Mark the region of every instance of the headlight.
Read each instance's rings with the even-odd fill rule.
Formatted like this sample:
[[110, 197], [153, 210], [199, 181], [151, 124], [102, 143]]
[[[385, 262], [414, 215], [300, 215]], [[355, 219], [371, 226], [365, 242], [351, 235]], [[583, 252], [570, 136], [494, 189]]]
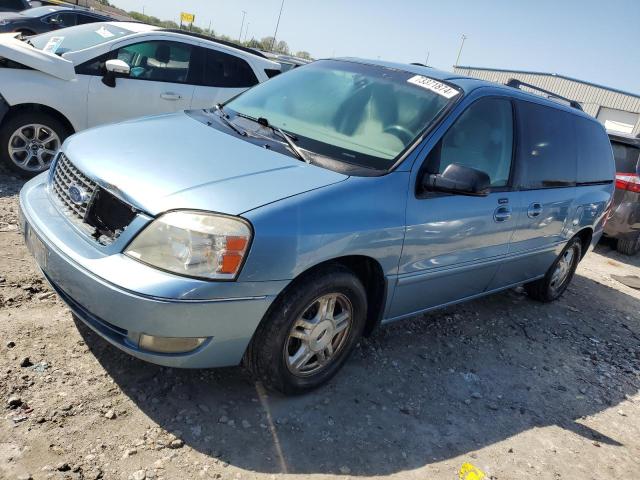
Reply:
[[235, 279], [240, 270], [251, 240], [251, 229], [248, 223], [241, 219], [195, 211], [177, 211], [164, 214], [149, 225], [135, 238], [125, 251], [126, 255], [154, 267], [183, 275], [208, 279], [227, 280]]

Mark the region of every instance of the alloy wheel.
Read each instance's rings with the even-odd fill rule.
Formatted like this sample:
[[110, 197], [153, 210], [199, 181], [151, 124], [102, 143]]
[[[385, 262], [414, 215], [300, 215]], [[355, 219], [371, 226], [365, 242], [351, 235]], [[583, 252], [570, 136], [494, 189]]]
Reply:
[[353, 321], [353, 308], [350, 301], [344, 294], [332, 293], [319, 297], [306, 307], [301, 315], [295, 322], [290, 332], [284, 348], [284, 357], [287, 367], [292, 374], [301, 377], [311, 376], [328, 367], [344, 347], [347, 341]]
[[554, 292], [559, 290], [569, 277], [573, 264], [575, 252], [573, 248], [569, 248], [566, 252], [563, 253], [552, 275], [550, 283], [550, 287]]
[[46, 125], [38, 124], [28, 124], [20, 127], [11, 135], [8, 145], [8, 151], [11, 161], [22, 170], [30, 172], [40, 172], [46, 170], [50, 165], [57, 151], [61, 145], [61, 141], [59, 135], [52, 129]]

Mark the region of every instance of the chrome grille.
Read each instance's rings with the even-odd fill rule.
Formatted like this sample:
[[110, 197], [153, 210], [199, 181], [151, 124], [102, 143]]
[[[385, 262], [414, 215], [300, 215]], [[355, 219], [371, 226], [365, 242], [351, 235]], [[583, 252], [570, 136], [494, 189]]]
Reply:
[[[87, 211], [98, 186], [73, 165], [62, 152], [56, 164], [51, 184], [51, 189], [59, 205], [67, 216], [71, 217], [77, 221], [84, 222]], [[69, 189], [73, 184], [83, 188], [87, 194], [87, 200], [81, 204], [77, 204], [72, 201], [69, 194]]]

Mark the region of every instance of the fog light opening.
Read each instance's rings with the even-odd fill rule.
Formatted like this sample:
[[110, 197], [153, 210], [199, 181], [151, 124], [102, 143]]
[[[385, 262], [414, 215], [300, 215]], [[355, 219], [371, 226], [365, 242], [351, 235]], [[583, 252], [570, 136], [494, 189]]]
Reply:
[[140, 349], [157, 353], [186, 353], [194, 350], [201, 346], [209, 337], [163, 337], [153, 336], [145, 334], [140, 334], [139, 347]]

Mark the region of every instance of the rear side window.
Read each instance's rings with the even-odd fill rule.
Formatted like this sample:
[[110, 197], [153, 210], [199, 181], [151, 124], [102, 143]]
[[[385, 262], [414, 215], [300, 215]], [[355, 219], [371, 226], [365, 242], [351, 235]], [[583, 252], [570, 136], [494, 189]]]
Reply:
[[575, 117], [578, 156], [577, 173], [577, 184], [585, 184], [611, 182], [614, 180], [615, 175], [611, 144], [607, 135], [604, 129], [599, 123], [580, 117]]
[[519, 127], [519, 150], [518, 155], [519, 179], [520, 187], [526, 189], [534, 189], [549, 188], [575, 185], [577, 173], [577, 159], [574, 122], [575, 116], [557, 109], [529, 102], [518, 101]]
[[636, 174], [640, 173], [638, 170], [638, 165], [640, 158], [640, 149], [626, 144], [613, 141], [612, 144], [616, 168], [617, 173], [627, 173]]
[[97, 17], [80, 13], [80, 14], [77, 15], [77, 24], [79, 25], [98, 22], [103, 20]]
[[210, 49], [204, 49], [205, 53], [205, 64], [204, 85], [213, 87], [232, 88], [249, 88], [259, 83], [257, 78], [250, 65], [243, 59], [230, 54]]

